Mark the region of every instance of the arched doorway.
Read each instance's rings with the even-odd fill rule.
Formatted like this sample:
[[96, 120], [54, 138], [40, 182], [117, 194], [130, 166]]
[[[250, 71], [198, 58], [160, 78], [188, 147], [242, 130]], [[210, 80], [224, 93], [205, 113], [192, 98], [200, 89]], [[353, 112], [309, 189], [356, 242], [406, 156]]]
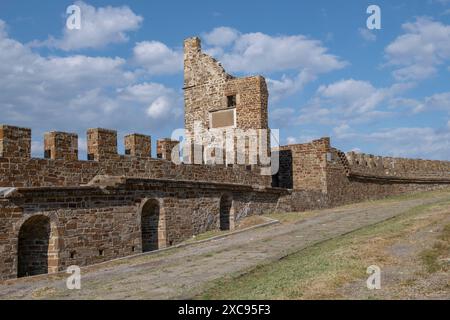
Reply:
[[49, 272], [49, 253], [51, 230], [50, 220], [47, 216], [39, 215], [30, 218], [23, 223], [19, 231], [18, 244], [18, 277], [32, 276], [34, 275], [45, 274]]
[[223, 195], [220, 200], [220, 230], [228, 230], [232, 229], [232, 221], [233, 217], [232, 210], [232, 199], [231, 195]]
[[160, 210], [160, 206], [158, 200], [154, 199], [151, 199], [146, 201], [142, 207], [141, 216], [141, 223], [142, 245], [142, 252], [146, 252], [160, 249], [165, 247], [165, 223], [162, 217]]

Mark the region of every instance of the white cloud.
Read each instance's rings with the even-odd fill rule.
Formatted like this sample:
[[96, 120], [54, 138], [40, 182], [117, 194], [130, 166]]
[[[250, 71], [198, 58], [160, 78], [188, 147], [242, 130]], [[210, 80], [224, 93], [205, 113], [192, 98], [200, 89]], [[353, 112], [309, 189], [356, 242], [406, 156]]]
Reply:
[[[233, 73], [239, 72], [249, 74], [266, 74], [270, 92], [270, 97], [272, 102], [301, 90], [308, 83], [315, 80], [319, 75], [343, 68], [348, 64], [336, 56], [329, 53], [327, 48], [323, 46], [322, 42], [301, 35], [289, 36], [272, 36], [261, 33], [242, 33], [235, 29], [227, 27], [219, 27], [203, 34], [205, 45], [204, 52], [218, 59], [228, 72]], [[151, 74], [174, 74], [182, 71], [183, 55], [181, 49], [173, 49], [158, 41], [145, 41], [136, 44], [133, 50], [133, 61], [138, 65], [143, 67]], [[298, 75], [294, 76], [283, 75], [279, 80], [269, 76], [273, 73], [284, 72]]]
[[353, 151], [366, 153], [370, 152], [377, 155], [412, 158], [435, 159], [446, 160], [450, 158], [450, 123], [445, 126], [440, 128], [422, 127], [408, 127], [386, 128], [380, 129], [370, 132], [360, 132], [346, 124], [335, 127], [333, 130], [335, 142], [342, 143], [349, 143], [360, 146], [353, 148]]
[[[315, 80], [319, 75], [344, 68], [348, 63], [333, 54], [328, 53], [328, 49], [320, 41], [301, 35], [285, 36], [287, 35], [272, 36], [260, 32], [250, 33], [243, 33], [228, 27], [219, 27], [203, 35], [207, 46], [205, 51], [219, 60], [228, 72], [232, 73], [261, 74], [266, 75], [269, 88], [271, 101], [273, 102], [299, 91], [308, 83]], [[269, 76], [273, 73], [286, 72], [297, 76], [284, 75], [279, 79]]]
[[240, 33], [236, 30], [232, 28], [226, 27], [220, 27], [213, 29], [211, 32], [205, 33], [201, 37], [205, 39], [205, 42], [209, 45], [222, 47], [227, 46], [233, 43], [238, 37]]
[[317, 74], [324, 73], [343, 68], [347, 64], [332, 54], [327, 53], [327, 49], [317, 40], [310, 39], [302, 35], [288, 36], [271, 36], [259, 32], [253, 33], [241, 34], [234, 42], [230, 51], [224, 53], [219, 59], [227, 69], [232, 72], [244, 72], [255, 73], [276, 72], [288, 70], [307, 70], [312, 73]]
[[320, 123], [329, 125], [334, 124], [339, 124], [351, 122], [369, 122], [379, 118], [391, 115], [391, 113], [381, 108], [382, 103], [386, 102], [412, 87], [412, 84], [407, 83], [403, 84], [395, 84], [387, 88], [376, 88], [370, 83], [365, 81], [350, 79], [338, 81], [329, 85], [323, 85], [318, 88], [315, 95], [301, 111], [301, 114], [297, 120], [301, 123]]
[[267, 82], [270, 94], [269, 95], [271, 102], [275, 102], [287, 96], [299, 91], [303, 89], [306, 84], [316, 79], [317, 77], [316, 75], [312, 74], [305, 70], [302, 70], [295, 78], [291, 78], [283, 75], [280, 80], [272, 79], [268, 78]]
[[446, 111], [450, 113], [450, 92], [443, 92], [445, 93], [440, 93], [429, 96], [421, 100], [414, 99], [400, 98], [393, 99], [392, 105], [396, 107], [406, 107], [411, 110], [412, 113], [416, 113], [434, 111], [438, 110], [442, 111]]
[[372, 42], [376, 41], [377, 38], [375, 34], [370, 30], [366, 28], [359, 28], [358, 31], [360, 36], [366, 41]]
[[[134, 131], [155, 134], [167, 128], [182, 126], [182, 94], [161, 84], [155, 83], [140, 83], [136, 73], [129, 70], [126, 60], [118, 57], [93, 57], [82, 55], [44, 57], [34, 52], [30, 48], [7, 36], [4, 22], [0, 20], [0, 94], [1, 123], [25, 126], [33, 128], [34, 153], [40, 148], [39, 142], [44, 131], [57, 130], [76, 132], [81, 136], [85, 135], [85, 130], [90, 127], [104, 127], [116, 129], [120, 132]], [[165, 99], [171, 106], [166, 118], [154, 117], [146, 112], [153, 103]]]
[[397, 67], [393, 74], [395, 78], [402, 81], [424, 79], [436, 74], [438, 66], [448, 62], [450, 59], [450, 26], [433, 20], [429, 18], [420, 17], [414, 23], [405, 23], [402, 27], [406, 33], [397, 38], [385, 48], [386, 56], [389, 64]]
[[144, 41], [136, 44], [133, 50], [133, 58], [134, 62], [143, 67], [151, 74], [172, 74], [180, 72], [183, 70], [183, 53], [180, 51], [172, 50], [162, 43], [157, 41]]
[[176, 116], [180, 114], [179, 109], [175, 108], [173, 101], [167, 96], [161, 96], [156, 99], [148, 108], [146, 114], [153, 119], [165, 119], [173, 117], [174, 115]]
[[161, 96], [165, 96], [176, 95], [176, 92], [172, 89], [158, 83], [149, 83], [146, 82], [142, 83], [131, 85], [124, 88], [118, 89], [118, 94], [121, 100], [130, 101], [134, 101], [143, 103], [147, 103], [156, 99]]
[[88, 48], [101, 48], [112, 43], [122, 43], [128, 41], [127, 32], [138, 30], [142, 23], [143, 17], [136, 15], [128, 6], [116, 7], [109, 6], [96, 8], [81, 1], [78, 1], [74, 3], [79, 6], [81, 10], [81, 29], [77, 30], [69, 30], [64, 26], [62, 38], [58, 39], [51, 37], [47, 40], [43, 42], [35, 42], [31, 45], [38, 46], [46, 46], [58, 48], [67, 51]]
[[[427, 127], [412, 127], [388, 128], [370, 133], [347, 133], [346, 136], [338, 137], [341, 139], [346, 139], [353, 142], [357, 141], [363, 145], [372, 145], [377, 146], [377, 150], [380, 150], [381, 155], [390, 156], [415, 158], [434, 159], [440, 159], [445, 160], [450, 158], [450, 127], [438, 129]], [[364, 147], [361, 152], [365, 152]]]

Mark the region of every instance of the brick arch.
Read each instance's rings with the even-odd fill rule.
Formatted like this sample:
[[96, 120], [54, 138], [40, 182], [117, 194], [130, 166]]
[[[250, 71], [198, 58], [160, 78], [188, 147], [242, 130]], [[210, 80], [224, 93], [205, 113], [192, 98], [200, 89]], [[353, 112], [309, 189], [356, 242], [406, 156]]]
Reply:
[[59, 265], [59, 250], [58, 231], [57, 226], [52, 217], [42, 214], [38, 214], [28, 218], [21, 224], [17, 238], [17, 277], [22, 277], [57, 272]]
[[227, 193], [221, 195], [219, 209], [219, 222], [220, 230], [230, 230], [234, 229], [234, 213], [233, 198], [231, 194]]
[[151, 198], [149, 199], [144, 199], [140, 207], [139, 212], [141, 230], [142, 252], [147, 252], [165, 248], [167, 245], [167, 235], [165, 213], [161, 201], [155, 198]]

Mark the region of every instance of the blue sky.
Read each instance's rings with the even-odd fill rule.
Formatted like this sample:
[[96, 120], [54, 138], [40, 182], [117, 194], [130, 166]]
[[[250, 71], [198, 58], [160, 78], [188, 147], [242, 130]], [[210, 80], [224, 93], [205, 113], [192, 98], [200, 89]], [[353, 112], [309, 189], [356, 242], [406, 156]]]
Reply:
[[[82, 9], [82, 30], [70, 31], [65, 28], [66, 9], [73, 1], [30, 2], [1, 0], [0, 8], [0, 123], [31, 127], [33, 131], [33, 155], [43, 156], [43, 132], [54, 130], [77, 132], [80, 138], [80, 150], [83, 158], [85, 151], [85, 130], [90, 127], [105, 127], [119, 130], [120, 137], [129, 132], [152, 134], [153, 140], [170, 135], [173, 129], [183, 127], [182, 77], [182, 42], [185, 37], [200, 35], [205, 50], [220, 60], [229, 72], [236, 75], [262, 74], [266, 77], [270, 90], [269, 114], [271, 127], [280, 129], [282, 143], [298, 143], [325, 136], [331, 136], [333, 145], [345, 151], [356, 150], [372, 154], [450, 160], [450, 0], [384, 1], [233, 1], [102, 1], [76, 2]], [[382, 30], [368, 30], [366, 9], [373, 3], [381, 8]]]

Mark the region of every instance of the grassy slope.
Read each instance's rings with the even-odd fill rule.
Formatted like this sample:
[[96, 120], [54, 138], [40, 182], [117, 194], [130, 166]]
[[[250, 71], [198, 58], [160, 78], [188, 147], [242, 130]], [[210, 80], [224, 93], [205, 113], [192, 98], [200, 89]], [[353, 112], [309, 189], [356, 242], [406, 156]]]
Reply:
[[[198, 297], [202, 299], [300, 299], [323, 298], [339, 298], [335, 290], [347, 282], [357, 279], [367, 278], [366, 269], [371, 264], [383, 265], [391, 262], [389, 256], [384, 253], [383, 249], [417, 230], [433, 223], [429, 212], [436, 212], [442, 216], [449, 213], [449, 202], [434, 205], [417, 207], [399, 216], [381, 223], [361, 229], [340, 237], [320, 243], [285, 258], [277, 262], [260, 266], [241, 276], [232, 276], [223, 278], [215, 282]], [[425, 251], [422, 255], [422, 260], [431, 272], [439, 268], [438, 259], [449, 247], [448, 225], [438, 245], [429, 251]], [[291, 220], [290, 215], [287, 220]]]

